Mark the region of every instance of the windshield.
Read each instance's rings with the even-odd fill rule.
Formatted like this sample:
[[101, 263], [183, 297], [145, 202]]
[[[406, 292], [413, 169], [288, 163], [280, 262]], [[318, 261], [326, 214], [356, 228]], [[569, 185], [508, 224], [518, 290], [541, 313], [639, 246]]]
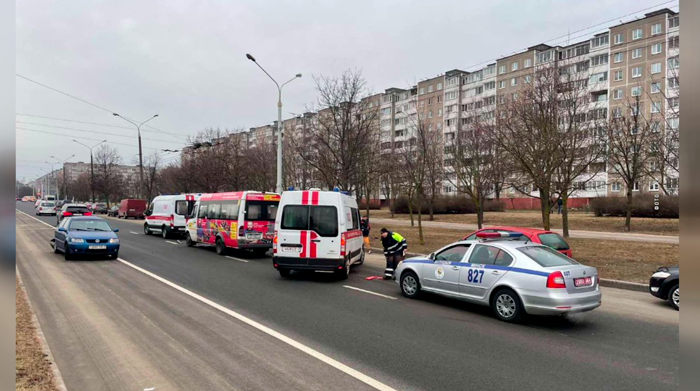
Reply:
[[572, 259], [565, 256], [557, 251], [545, 246], [523, 246], [516, 249], [543, 267], [550, 267], [574, 265], [579, 264]]
[[89, 213], [89, 211], [87, 207], [83, 206], [68, 206], [67, 208], [66, 206], [66, 211], [72, 213], [80, 213], [84, 214], [85, 213]]
[[245, 221], [273, 221], [276, 219], [277, 209], [279, 202], [277, 201], [246, 201], [246, 210]]
[[56, 205], [52, 202], [44, 202], [40, 205], [43, 207], [53, 207]]
[[75, 220], [70, 223], [68, 230], [71, 231], [93, 231], [108, 232], [113, 230], [108, 223], [102, 220]]
[[567, 250], [570, 248], [567, 242], [559, 235], [555, 233], [548, 233], [546, 234], [540, 234], [538, 235], [540, 239], [541, 243], [556, 250]]

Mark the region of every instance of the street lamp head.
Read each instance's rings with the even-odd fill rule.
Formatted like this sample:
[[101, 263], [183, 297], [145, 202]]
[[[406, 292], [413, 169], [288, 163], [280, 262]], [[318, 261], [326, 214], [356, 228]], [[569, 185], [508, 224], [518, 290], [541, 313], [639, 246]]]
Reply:
[[246, 55], [247, 59], [252, 60], [250, 61], [256, 62], [256, 60], [252, 55], [247, 53]]
[[119, 116], [119, 114], [117, 113], [113, 113], [113, 116]]
[[156, 114], [152, 117], [154, 118], [159, 116], [160, 115]]
[[300, 73], [296, 74], [297, 79], [298, 78], [301, 78], [303, 76], [301, 75], [303, 74]]

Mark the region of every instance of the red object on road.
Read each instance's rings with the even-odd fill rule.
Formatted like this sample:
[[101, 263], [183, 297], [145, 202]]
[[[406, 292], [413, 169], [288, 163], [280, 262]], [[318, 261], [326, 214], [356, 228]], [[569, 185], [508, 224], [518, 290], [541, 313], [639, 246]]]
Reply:
[[367, 279], [365, 280], [382, 280], [385, 278], [382, 276], [370, 276], [365, 278]]
[[495, 233], [502, 232], [509, 232], [522, 233], [524, 237], [535, 243], [542, 244], [554, 249], [571, 258], [573, 258], [572, 251], [566, 240], [557, 233], [547, 230], [532, 228], [528, 228], [508, 226], [495, 226], [493, 227], [486, 227], [472, 233], [464, 237], [462, 240], [473, 240], [477, 239], [477, 234]]

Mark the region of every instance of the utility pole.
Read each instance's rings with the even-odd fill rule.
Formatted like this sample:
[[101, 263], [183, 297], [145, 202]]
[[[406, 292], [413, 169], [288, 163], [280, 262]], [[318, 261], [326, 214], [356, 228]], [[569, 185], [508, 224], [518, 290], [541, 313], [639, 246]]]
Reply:
[[[66, 170], [65, 163], [70, 159], [74, 157], [76, 155], [71, 155], [71, 156], [62, 161], [62, 160], [55, 157], [56, 156], [52, 156], [50, 157], [58, 161], [62, 165], [63, 175], [63, 189], [64, 197], [68, 198], [67, 197], [67, 191], [66, 174]], [[57, 185], [57, 193], [59, 192], [58, 187], [58, 182]]]
[[139, 159], [139, 166], [140, 170], [139, 179], [139, 197], [143, 197], [143, 162], [142, 145], [140, 129], [142, 125], [159, 116], [160, 115], [156, 114], [147, 120], [140, 123], [137, 123], [131, 120], [124, 117], [117, 113], [113, 113], [113, 115], [123, 119], [128, 122], [136, 126], [138, 135]]
[[[95, 145], [91, 147], [78, 141], [74, 139], [73, 141], [88, 148], [90, 151], [90, 159], [91, 181], [91, 192], [92, 202], [96, 202], [95, 194], [94, 177], [94, 173], [93, 152], [93, 148], [94, 148], [108, 141], [104, 140]], [[107, 199], [106, 202], [110, 202]]]
[[278, 116], [277, 127], [278, 131], [277, 150], [277, 169], [276, 192], [281, 194], [282, 192], [282, 150], [283, 140], [282, 117], [282, 104], [281, 97], [282, 89], [285, 85], [298, 78], [302, 77], [301, 73], [294, 75], [296, 76], [280, 86], [276, 81], [263, 67], [259, 65], [254, 57], [250, 54], [246, 54], [247, 59], [252, 61], [274, 82], [278, 89]]

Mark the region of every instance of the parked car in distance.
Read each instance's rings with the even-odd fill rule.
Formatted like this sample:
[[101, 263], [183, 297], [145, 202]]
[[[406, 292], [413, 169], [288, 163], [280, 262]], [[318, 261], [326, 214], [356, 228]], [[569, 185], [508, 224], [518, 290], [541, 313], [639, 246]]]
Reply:
[[477, 240], [477, 233], [485, 233], [502, 232], [509, 233], [514, 232], [523, 234], [524, 235], [517, 240], [527, 241], [548, 246], [573, 259], [572, 251], [568, 243], [562, 236], [557, 233], [547, 230], [533, 228], [529, 228], [506, 226], [496, 226], [492, 227], [486, 227], [476, 231], [462, 238], [462, 240]]
[[63, 219], [67, 217], [80, 216], [91, 216], [92, 214], [87, 207], [83, 204], [72, 204], [66, 203], [56, 214], [57, 220], [56, 225], [58, 226]]
[[93, 211], [94, 214], [106, 214], [108, 211], [107, 204], [105, 203], [99, 202], [94, 204]]
[[649, 284], [649, 290], [652, 295], [661, 299], [667, 300], [670, 305], [677, 310], [679, 309], [680, 300], [679, 283], [679, 266], [673, 267], [659, 267], [653, 275], [651, 276]]
[[56, 215], [57, 211], [56, 209], [55, 202], [51, 201], [42, 201], [36, 209], [35, 215]]
[[120, 218], [125, 218], [132, 217], [136, 219], [144, 218], [144, 213], [146, 209], [147, 205], [147, 201], [139, 199], [123, 199], [120, 204], [117, 217]]
[[106, 255], [113, 259], [117, 259], [120, 245], [119, 239], [116, 233], [119, 229], [113, 229], [104, 219], [94, 216], [82, 216], [80, 217], [73, 217], [63, 220], [56, 229], [54, 238], [50, 241], [55, 253], [63, 253], [66, 260], [72, 259], [74, 255]]
[[119, 209], [119, 207], [118, 205], [114, 205], [107, 211], [107, 215], [111, 217], [117, 217]]

